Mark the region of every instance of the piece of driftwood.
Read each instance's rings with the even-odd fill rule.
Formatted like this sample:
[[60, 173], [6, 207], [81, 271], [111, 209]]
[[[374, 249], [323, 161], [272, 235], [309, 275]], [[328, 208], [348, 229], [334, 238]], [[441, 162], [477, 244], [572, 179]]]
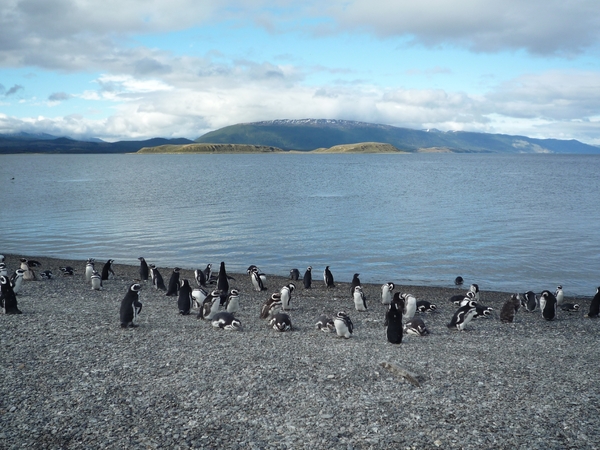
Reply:
[[406, 370], [394, 364], [387, 362], [381, 362], [380, 365], [384, 368], [389, 371], [394, 375], [405, 379], [412, 384], [417, 387], [421, 387], [419, 382], [415, 375], [412, 374]]

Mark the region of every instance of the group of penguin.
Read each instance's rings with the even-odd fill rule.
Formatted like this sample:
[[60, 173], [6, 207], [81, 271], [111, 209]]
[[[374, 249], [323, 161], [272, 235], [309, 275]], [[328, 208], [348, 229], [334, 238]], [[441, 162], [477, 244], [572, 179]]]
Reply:
[[[213, 327], [229, 330], [242, 330], [242, 324], [234, 315], [240, 308], [238, 289], [230, 289], [229, 282], [233, 278], [226, 274], [225, 263], [221, 262], [218, 273], [214, 273], [209, 263], [204, 270], [196, 269], [194, 275], [197, 286], [192, 288], [188, 280], [180, 278], [180, 268], [174, 267], [167, 287], [159, 271], [154, 264], [147, 264], [144, 258], [140, 256], [139, 279], [130, 285], [120, 305], [120, 323], [122, 328], [136, 327], [142, 307], [139, 295], [142, 286], [140, 282], [150, 280], [155, 289], [165, 291], [165, 296], [177, 296], [177, 307], [181, 315], [190, 315], [192, 309], [198, 309], [197, 318], [209, 321]], [[395, 284], [390, 282], [381, 285], [381, 303], [387, 306], [384, 324], [388, 341], [400, 345], [404, 333], [423, 337], [429, 333], [424, 321], [414, 313], [432, 312], [437, 309], [436, 305], [424, 300], [418, 300], [411, 294], [394, 292]], [[579, 304], [564, 303], [563, 287], [559, 285], [555, 293], [545, 290], [538, 296], [532, 291], [512, 295], [501, 308], [500, 319], [502, 323], [512, 323], [520, 306], [530, 312], [540, 309], [543, 318], [550, 321], [555, 318], [559, 307], [565, 311], [579, 311]], [[9, 277], [4, 261], [4, 256], [0, 255], [1, 306], [5, 314], [20, 314], [17, 304], [16, 295], [21, 289], [23, 281], [38, 279], [33, 269], [40, 266], [40, 262], [20, 258], [20, 267]], [[297, 286], [291, 281], [269, 297], [262, 305], [259, 318], [266, 319], [273, 329], [282, 332], [293, 329], [289, 313], [292, 294]], [[478, 284], [472, 284], [466, 294], [452, 296], [449, 300], [458, 307], [447, 325], [449, 329], [463, 331], [473, 318], [491, 316], [492, 308], [481, 305]], [[340, 311], [333, 317], [322, 315], [315, 324], [316, 329], [326, 332], [335, 332], [339, 337], [350, 338], [355, 330], [352, 321], [347, 311]], [[86, 261], [85, 276], [93, 290], [102, 290], [103, 282], [115, 276], [112, 266], [114, 259], [108, 259], [100, 273], [95, 270], [95, 260], [91, 258]], [[367, 311], [367, 302], [357, 272], [351, 282], [350, 291], [356, 312]], [[247, 269], [254, 291], [266, 291], [266, 275], [254, 264]], [[600, 301], [600, 286], [590, 304], [590, 309], [586, 317], [599, 317]], [[334, 276], [327, 265], [323, 273], [323, 280], [327, 288], [335, 288]], [[302, 278], [304, 289], [312, 289], [312, 267], [308, 266]], [[295, 282], [300, 279], [299, 269], [290, 269], [290, 279]], [[59, 268], [64, 275], [73, 275], [76, 269], [67, 266]], [[52, 272], [48, 270], [40, 272], [40, 278], [52, 278]], [[463, 279], [458, 276], [455, 281], [456, 286], [462, 285]], [[215, 289], [209, 290], [208, 285], [216, 285]]]

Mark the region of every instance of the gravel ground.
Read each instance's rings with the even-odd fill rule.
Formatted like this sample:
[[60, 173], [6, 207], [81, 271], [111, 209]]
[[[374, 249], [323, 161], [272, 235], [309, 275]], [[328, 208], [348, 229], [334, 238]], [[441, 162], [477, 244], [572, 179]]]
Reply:
[[[305, 291], [300, 280], [293, 295], [291, 316], [295, 330], [279, 334], [258, 317], [262, 302], [290, 280], [281, 276], [267, 276], [268, 291], [254, 293], [248, 274], [232, 274], [231, 288], [239, 288], [242, 309], [237, 315], [245, 328], [241, 332], [218, 330], [193, 315], [179, 316], [175, 299], [145, 284], [139, 296], [143, 304], [139, 328], [122, 330], [119, 325], [119, 306], [131, 281], [138, 277], [138, 266], [115, 265], [116, 279], [104, 282], [104, 291], [92, 291], [84, 278], [84, 262], [34, 257], [54, 273], [56, 279], [27, 282], [17, 300], [23, 315], [0, 316], [0, 448], [134, 448], [347, 449], [382, 448], [409, 449], [452, 448], [587, 449], [600, 448], [599, 389], [599, 321], [585, 318], [591, 298], [565, 298], [582, 305], [579, 313], [560, 312], [555, 322], [544, 321], [539, 312], [518, 311], [515, 324], [501, 324], [497, 313], [511, 294], [482, 290], [481, 303], [495, 308], [493, 317], [473, 320], [465, 332], [450, 331], [446, 326], [456, 308], [447, 298], [466, 289], [399, 286], [395, 289], [438, 304], [438, 312], [421, 314], [432, 334], [425, 337], [405, 336], [401, 345], [388, 344], [383, 324], [385, 308], [380, 302], [380, 285], [363, 285], [370, 310], [360, 313], [354, 310], [349, 281], [337, 282], [335, 289], [325, 289], [320, 270], [315, 267], [313, 289]], [[348, 310], [356, 328], [349, 340], [315, 330], [314, 325], [321, 313], [333, 315], [340, 310]], [[421, 384], [419, 388], [381, 366], [382, 361], [394, 364], [415, 374]], [[58, 268], [68, 264], [79, 270], [73, 277], [62, 276]], [[13, 270], [17, 267], [18, 256], [7, 255], [6, 264]], [[172, 269], [162, 268], [161, 273], [167, 283]], [[193, 280], [192, 270], [182, 270], [182, 277]]]

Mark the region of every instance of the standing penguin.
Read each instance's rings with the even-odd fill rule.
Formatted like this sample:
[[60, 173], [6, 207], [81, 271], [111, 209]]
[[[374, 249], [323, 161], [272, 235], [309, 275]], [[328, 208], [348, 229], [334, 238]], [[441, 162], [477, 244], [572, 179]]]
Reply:
[[197, 269], [194, 272], [195, 279], [199, 287], [206, 287], [206, 282], [207, 282], [205, 274], [203, 270]]
[[472, 319], [476, 312], [476, 302], [473, 300], [467, 300], [464, 305], [459, 308], [454, 314], [451, 320], [451, 322], [447, 325], [449, 329], [455, 330], [464, 331], [466, 326]]
[[102, 278], [100, 274], [95, 270], [94, 271], [90, 279], [91, 283], [91, 289], [94, 290], [102, 290]]
[[148, 265], [143, 257], [139, 257], [138, 259], [140, 262], [139, 275], [140, 273], [140, 280], [145, 281], [147, 281], [149, 277], [149, 269]]
[[4, 262], [0, 262], [0, 275], [3, 276], [8, 276], [8, 269]]
[[324, 281], [326, 288], [334, 288], [335, 286], [334, 282], [334, 278], [328, 266], [327, 265], [323, 273]]
[[229, 284], [228, 277], [226, 272], [225, 263], [221, 261], [220, 265], [220, 269], [218, 275], [217, 284], [217, 288], [221, 293], [221, 306], [226, 302], [229, 291]]
[[22, 314], [17, 305], [17, 299], [10, 282], [9, 278], [3, 275], [0, 278], [0, 304], [3, 310], [3, 314]]
[[104, 265], [102, 270], [101, 279], [103, 281], [108, 280], [111, 275], [114, 279], [115, 274], [112, 265], [114, 261], [113, 259], [109, 259]]
[[359, 276], [361, 274], [355, 273], [352, 280], [351, 285], [350, 291], [351, 295], [353, 295], [355, 291], [354, 289], [356, 286], [360, 286], [361, 284]]
[[520, 301], [517, 294], [512, 294], [511, 298], [505, 302], [503, 306], [500, 311], [500, 319], [502, 323], [513, 323], [517, 312], [520, 306]]
[[536, 295], [533, 291], [528, 291], [522, 294], [518, 294], [519, 299], [520, 297], [521, 304], [527, 312], [532, 312], [536, 309], [538, 302]]
[[219, 312], [220, 306], [220, 302], [221, 292], [217, 290], [213, 290], [203, 301], [203, 303], [196, 318], [206, 320], [210, 320]]
[[559, 306], [563, 304], [564, 298], [564, 294], [563, 290], [562, 285], [558, 285], [556, 291], [555, 290], [555, 295], [557, 303], [557, 306]]
[[23, 278], [24, 281], [32, 281], [37, 279], [35, 272], [30, 267], [37, 267], [41, 264], [36, 261], [29, 261], [25, 258], [20, 258], [20, 268], [24, 271]]
[[178, 307], [180, 315], [189, 315], [190, 313], [192, 301], [192, 289], [187, 279], [180, 280], [180, 284], [178, 296]]
[[154, 264], [150, 264], [149, 266], [150, 272], [150, 278], [151, 276], [153, 286], [158, 290], [165, 290], [166, 292], [166, 286], [165, 286], [163, 278]]
[[480, 292], [478, 284], [471, 284], [470, 286], [470, 290], [468, 290], [474, 294], [474, 299], [477, 303], [480, 299]]
[[239, 300], [239, 291], [235, 289], [232, 289], [229, 294], [227, 300], [225, 304], [225, 308], [227, 312], [231, 313], [235, 313], [239, 311], [240, 307]]
[[290, 279], [294, 281], [298, 281], [300, 276], [300, 273], [298, 269], [296, 268], [294, 268], [290, 270]]
[[334, 324], [336, 333], [339, 337], [343, 337], [347, 339], [351, 337], [353, 333], [353, 324], [348, 314], [343, 311], [337, 313], [334, 319]]
[[272, 294], [269, 299], [267, 299], [261, 308], [260, 319], [266, 319], [273, 316], [276, 310], [282, 308], [281, 294], [278, 292]]
[[546, 320], [550, 321], [555, 319], [557, 310], [557, 305], [556, 298], [549, 290], [544, 290], [540, 295], [540, 300], [539, 300], [542, 317]]
[[391, 303], [392, 299], [392, 293], [395, 287], [394, 283], [390, 282], [386, 283], [381, 286], [382, 297], [381, 295], [381, 303], [384, 305], [388, 305]]
[[281, 305], [281, 309], [284, 311], [292, 309], [290, 305], [291, 301], [292, 293], [295, 289], [295, 284], [293, 283], [289, 283], [281, 288], [280, 293]]
[[262, 291], [266, 289], [264, 282], [267, 278], [260, 275], [262, 275], [259, 271], [258, 267], [254, 266], [250, 266], [248, 270], [250, 275], [254, 290], [258, 292]]
[[19, 293], [22, 287], [23, 283], [24, 275], [24, 271], [21, 269], [17, 269], [14, 274], [10, 277], [10, 280], [11, 286], [15, 295]]
[[209, 262], [204, 270], [205, 280], [206, 278], [206, 283], [210, 283], [209, 284], [215, 280], [212, 280], [212, 264], [210, 263]]
[[208, 292], [201, 287], [199, 287], [192, 290], [192, 300], [193, 308], [197, 309], [201, 307], [205, 298], [208, 296]]
[[402, 297], [404, 301], [404, 307], [402, 311], [402, 317], [403, 321], [407, 322], [413, 318], [416, 312], [417, 304], [416, 298], [411, 294], [403, 293]]
[[95, 269], [95, 259], [93, 258], [88, 258], [87, 262], [86, 260], [85, 275], [86, 281], [90, 282], [92, 274], [94, 273]]
[[367, 311], [366, 297], [361, 286], [357, 285], [354, 289], [353, 295], [353, 299], [355, 307], [356, 310], [362, 312]]
[[386, 327], [386, 334], [388, 342], [395, 344], [401, 344], [403, 336], [402, 313], [404, 306], [404, 298], [398, 293], [396, 293], [393, 300], [389, 305], [385, 318], [384, 324]]
[[168, 296], [173, 296], [178, 294], [179, 286], [180, 273], [180, 269], [179, 267], [175, 267], [172, 272], [169, 282], [167, 291], [165, 295]]
[[312, 267], [308, 266], [304, 274], [303, 279], [303, 284], [305, 289], [311, 289], [312, 281]]
[[596, 293], [592, 300], [590, 304], [590, 308], [588, 314], [584, 317], [593, 318], [597, 318], [600, 313], [600, 287], [598, 287], [596, 291]]
[[120, 312], [120, 316], [121, 328], [137, 327], [137, 318], [142, 308], [142, 304], [139, 300], [139, 292], [141, 289], [141, 285], [137, 283], [130, 284], [130, 286], [126, 294], [121, 303]]

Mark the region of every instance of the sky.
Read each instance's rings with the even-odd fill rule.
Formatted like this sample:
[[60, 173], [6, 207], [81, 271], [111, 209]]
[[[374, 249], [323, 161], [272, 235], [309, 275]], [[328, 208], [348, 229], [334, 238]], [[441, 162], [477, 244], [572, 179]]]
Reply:
[[538, 138], [575, 139], [600, 146], [600, 2], [596, 0], [329, 0], [325, 1], [235, 0], [1, 0], [0, 5], [0, 133], [31, 132], [84, 139], [93, 137], [111, 141], [157, 137], [194, 139], [210, 131], [232, 124], [279, 119], [345, 119], [419, 129], [459, 130], [523, 135]]

